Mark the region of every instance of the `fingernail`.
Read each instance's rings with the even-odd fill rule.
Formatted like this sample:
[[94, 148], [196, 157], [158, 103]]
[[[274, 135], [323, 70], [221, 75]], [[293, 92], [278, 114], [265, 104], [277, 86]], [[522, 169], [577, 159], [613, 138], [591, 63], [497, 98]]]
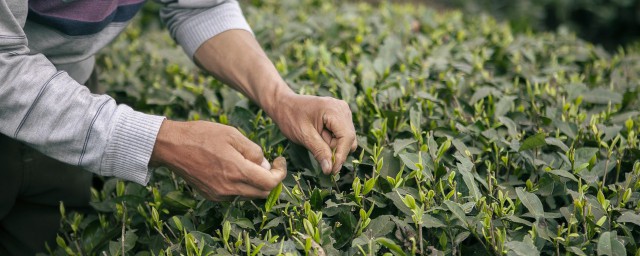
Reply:
[[267, 170], [271, 170], [271, 166], [267, 159], [265, 158], [263, 158], [263, 160], [261, 164], [261, 167], [265, 168]]
[[331, 166], [330, 162], [326, 159], [324, 159], [323, 161], [322, 159], [321, 165], [322, 169], [325, 174], [327, 174], [331, 172]]

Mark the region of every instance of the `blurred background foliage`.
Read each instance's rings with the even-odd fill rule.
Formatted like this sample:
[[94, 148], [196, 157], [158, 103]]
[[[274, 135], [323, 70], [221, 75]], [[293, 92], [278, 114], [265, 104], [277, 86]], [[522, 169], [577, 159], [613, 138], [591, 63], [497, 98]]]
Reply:
[[[438, 10], [459, 9], [465, 13], [472, 14], [487, 13], [498, 19], [509, 23], [515, 33], [524, 33], [530, 31], [555, 31], [559, 29], [565, 29], [575, 33], [583, 39], [602, 46], [609, 51], [614, 51], [619, 47], [637, 43], [640, 38], [640, 0], [349, 0], [353, 2], [368, 2], [374, 4], [379, 4], [383, 2], [400, 3], [410, 3], [427, 6]], [[156, 4], [147, 4], [144, 11], [143, 24], [154, 26], [159, 25], [157, 14], [160, 7]], [[264, 4], [264, 1], [254, 0], [240, 0], [241, 3], [256, 5]]]
[[[602, 46], [609, 51], [617, 50], [618, 47], [636, 43], [640, 37], [640, 0], [394, 0], [390, 2], [399, 2], [419, 4], [424, 4], [435, 9], [459, 9], [465, 13], [472, 14], [487, 13], [500, 20], [510, 23], [514, 32], [541, 31], [555, 31], [559, 29], [566, 29], [575, 33], [583, 39]], [[384, 2], [384, 0], [368, 0], [367, 2], [377, 3]]]
[[515, 31], [525, 31], [532, 29], [537, 31], [544, 30], [556, 30], [560, 28], [565, 28], [574, 32], [584, 39], [603, 46], [609, 50], [614, 50], [619, 46], [632, 43], [640, 38], [640, 0], [517, 0], [441, 0], [437, 3], [460, 9], [467, 13], [486, 12], [499, 19], [508, 21]]

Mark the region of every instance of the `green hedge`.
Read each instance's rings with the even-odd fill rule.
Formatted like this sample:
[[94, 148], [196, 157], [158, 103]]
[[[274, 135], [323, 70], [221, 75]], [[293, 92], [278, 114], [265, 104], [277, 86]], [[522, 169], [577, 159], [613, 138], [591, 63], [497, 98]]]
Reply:
[[256, 35], [289, 85], [300, 93], [338, 97], [347, 101], [353, 110], [359, 145], [338, 177], [326, 177], [306, 150], [287, 141], [268, 117], [244, 97], [198, 71], [162, 31], [132, 26], [99, 57], [100, 77], [118, 100], [150, 113], [163, 114], [175, 119], [208, 120], [236, 126], [251, 139], [262, 146], [268, 159], [284, 154], [289, 164], [289, 176], [268, 200], [240, 201], [216, 203], [203, 200], [182, 180], [164, 168], [157, 169], [148, 187], [107, 178], [102, 188], [93, 190], [94, 215], [65, 212], [57, 247], [52, 245], [52, 254], [115, 255], [174, 255], [247, 254], [327, 255], [496, 254], [519, 255], [557, 254], [599, 255], [639, 255], [640, 219], [639, 103], [640, 57], [636, 48], [610, 54], [569, 34], [540, 33], [515, 35], [509, 26], [488, 17], [465, 15], [459, 12], [438, 13], [425, 7], [385, 4], [376, 7], [327, 1], [270, 0], [258, 6], [243, 6]]

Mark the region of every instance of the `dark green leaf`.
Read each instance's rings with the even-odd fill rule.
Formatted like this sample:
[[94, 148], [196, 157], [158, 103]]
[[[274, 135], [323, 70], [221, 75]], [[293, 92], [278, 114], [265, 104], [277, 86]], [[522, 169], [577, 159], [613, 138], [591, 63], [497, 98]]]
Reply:
[[164, 196], [163, 201], [168, 205], [174, 208], [182, 210], [190, 209], [195, 208], [196, 204], [196, 200], [191, 197], [190, 197], [183, 192], [181, 191], [171, 191]]
[[410, 145], [418, 141], [412, 138], [410, 139], [399, 139], [394, 141], [393, 144], [394, 156], [396, 156], [400, 153], [406, 148]]
[[523, 141], [520, 147], [519, 152], [523, 151], [536, 148], [539, 148], [543, 146], [547, 145], [545, 138], [546, 135], [543, 133], [539, 133], [537, 134], [529, 137]]
[[464, 165], [460, 163], [457, 164], [457, 165], [459, 173], [463, 176], [464, 183], [465, 183], [468, 189], [470, 194], [474, 199], [476, 201], [481, 200], [479, 199], [483, 196], [482, 195], [477, 185], [471, 172], [472, 171], [469, 167]]
[[440, 220], [434, 217], [427, 213], [425, 213], [422, 218], [423, 224], [424, 227], [429, 228], [442, 228], [447, 226]]
[[523, 256], [536, 256], [540, 255], [538, 248], [534, 245], [530, 239], [529, 238], [528, 242], [514, 241], [506, 242], [505, 247], [513, 251], [516, 255]]
[[619, 216], [616, 221], [618, 222], [625, 223], [632, 223], [638, 226], [640, 226], [640, 215], [637, 214], [631, 211], [626, 211]]
[[624, 246], [618, 239], [617, 232], [610, 232], [608, 231], [601, 234], [599, 240], [598, 238], [597, 251], [598, 255], [619, 256], [623, 256], [627, 255], [626, 250]]
[[515, 189], [518, 197], [523, 204], [529, 211], [534, 217], [539, 218], [544, 217], [544, 211], [543, 206], [541, 202], [538, 197], [534, 194], [523, 190], [521, 187]]
[[461, 220], [464, 224], [464, 225], [468, 225], [467, 222], [466, 215], [462, 208], [461, 208], [460, 204], [450, 201], [444, 201], [445, 204], [449, 210], [457, 219]]

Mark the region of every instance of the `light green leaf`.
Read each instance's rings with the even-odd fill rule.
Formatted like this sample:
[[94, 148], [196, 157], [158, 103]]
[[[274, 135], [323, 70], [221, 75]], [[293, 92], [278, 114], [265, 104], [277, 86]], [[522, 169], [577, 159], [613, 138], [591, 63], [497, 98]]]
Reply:
[[266, 212], [270, 212], [272, 208], [276, 203], [282, 191], [282, 183], [280, 183], [273, 189], [272, 189], [265, 203], [265, 208]]
[[401, 247], [396, 244], [395, 242], [390, 239], [383, 237], [379, 237], [381, 238], [376, 238], [376, 242], [384, 246], [390, 250], [391, 250], [394, 255], [398, 255], [402, 256], [406, 255], [405, 252], [402, 251]]

